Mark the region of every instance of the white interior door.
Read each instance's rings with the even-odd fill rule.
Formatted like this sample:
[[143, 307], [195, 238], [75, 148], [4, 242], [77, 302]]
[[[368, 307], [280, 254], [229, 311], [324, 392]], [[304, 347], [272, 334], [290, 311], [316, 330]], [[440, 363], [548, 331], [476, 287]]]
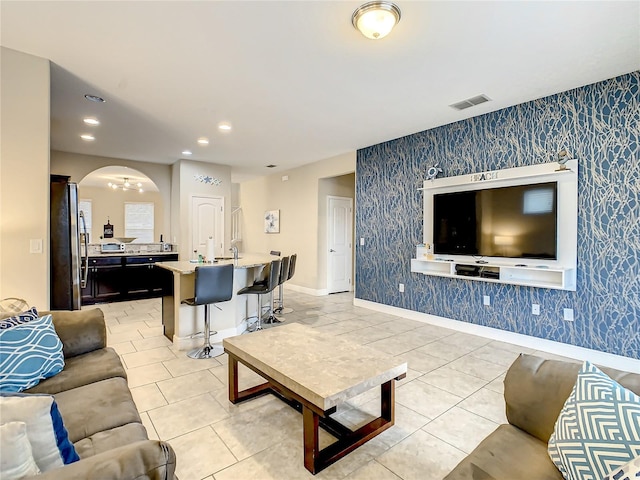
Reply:
[[191, 255], [195, 250], [199, 254], [206, 256], [207, 250], [207, 242], [210, 236], [214, 239], [215, 251], [215, 256], [220, 257], [225, 256], [223, 251], [224, 235], [224, 199], [221, 197], [208, 197], [194, 196], [192, 199], [191, 246]]
[[350, 291], [352, 287], [352, 222], [352, 207], [353, 201], [351, 198], [328, 196], [328, 252], [327, 285], [328, 293], [335, 293], [339, 292]]

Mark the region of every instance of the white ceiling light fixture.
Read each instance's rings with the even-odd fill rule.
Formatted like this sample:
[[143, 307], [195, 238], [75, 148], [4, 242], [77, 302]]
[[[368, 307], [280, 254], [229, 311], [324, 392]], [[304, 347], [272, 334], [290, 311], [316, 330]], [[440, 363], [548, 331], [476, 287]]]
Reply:
[[83, 119], [83, 122], [88, 125], [92, 126], [96, 126], [100, 124], [99, 120], [95, 119], [97, 118], [90, 117], [88, 117]]
[[222, 122], [218, 124], [218, 129], [223, 132], [228, 132], [232, 130], [232, 127], [230, 123], [228, 122]]
[[205, 146], [209, 144], [209, 140], [206, 138], [202, 137], [198, 139], [197, 142], [200, 145]]
[[98, 103], [103, 103], [107, 102], [103, 98], [96, 95], [89, 94], [85, 94], [84, 96], [87, 100]]
[[186, 156], [192, 155], [192, 152], [189, 150], [183, 150], [181, 153]]
[[128, 177], [124, 177], [122, 182], [117, 183], [113, 182], [109, 182], [108, 185], [111, 189], [116, 190], [120, 189], [124, 191], [131, 190], [138, 190], [138, 192], [143, 193], [144, 191], [142, 188], [142, 183], [138, 182], [134, 185], [134, 184], [130, 182]]
[[83, 134], [79, 136], [86, 141], [94, 141], [95, 139], [95, 137], [93, 135], [89, 134]]
[[386, 1], [372, 1], [364, 4], [354, 11], [352, 18], [352, 24], [358, 30], [367, 38], [376, 40], [384, 37], [389, 34], [401, 18], [401, 13], [399, 7], [393, 3]]

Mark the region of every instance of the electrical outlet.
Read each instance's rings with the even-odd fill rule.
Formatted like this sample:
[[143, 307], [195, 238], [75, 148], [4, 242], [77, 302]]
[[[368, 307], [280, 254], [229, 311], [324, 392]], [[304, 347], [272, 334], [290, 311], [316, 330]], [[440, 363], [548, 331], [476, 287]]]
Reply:
[[400, 283], [399, 286], [399, 292], [403, 293], [405, 291], [405, 287], [403, 283]]
[[533, 315], [540, 315], [540, 305], [538, 304], [532, 304], [532, 309], [531, 311]]
[[563, 311], [563, 317], [565, 321], [574, 321], [574, 310], [570, 308], [564, 308]]
[[483, 298], [483, 305], [486, 306], [490, 306], [491, 304], [491, 297], [487, 295], [484, 295]]

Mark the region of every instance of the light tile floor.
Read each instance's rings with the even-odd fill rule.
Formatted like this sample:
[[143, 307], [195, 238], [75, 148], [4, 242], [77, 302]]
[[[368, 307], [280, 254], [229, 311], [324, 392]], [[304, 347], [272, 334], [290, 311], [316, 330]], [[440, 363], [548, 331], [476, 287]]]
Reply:
[[[409, 369], [407, 377], [396, 385], [396, 425], [321, 472], [315, 478], [355, 480], [441, 479], [485, 437], [506, 420], [502, 384], [507, 368], [520, 352], [535, 353], [528, 349], [353, 306], [353, 295], [348, 293], [317, 297], [286, 291], [285, 303], [295, 311], [284, 316], [287, 322], [300, 322], [331, 335], [340, 336], [407, 360]], [[227, 401], [227, 355], [210, 360], [191, 360], [162, 335], [160, 298], [101, 305], [108, 327], [108, 344], [119, 353], [127, 371], [129, 386], [150, 438], [166, 439], [175, 449], [178, 461], [177, 474], [180, 480], [278, 480], [314, 478], [303, 466], [301, 415], [270, 394], [235, 406]], [[336, 411], [335, 417], [349, 427], [356, 427], [379, 415], [379, 388], [353, 399]], [[240, 367], [240, 388], [260, 383], [262, 379], [248, 369]], [[334, 439], [322, 431], [321, 446], [329, 444]], [[551, 354], [534, 352], [547, 358]]]

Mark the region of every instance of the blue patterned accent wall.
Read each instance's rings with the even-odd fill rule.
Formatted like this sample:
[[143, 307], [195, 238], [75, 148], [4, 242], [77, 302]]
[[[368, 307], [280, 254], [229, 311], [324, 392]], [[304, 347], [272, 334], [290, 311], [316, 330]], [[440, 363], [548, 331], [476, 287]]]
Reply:
[[[356, 251], [356, 298], [634, 358], [640, 359], [640, 72], [633, 73], [362, 149], [357, 152], [356, 185], [356, 238], [365, 237], [366, 243]], [[415, 257], [415, 245], [423, 240], [423, 200], [420, 188], [429, 167], [438, 163], [444, 177], [550, 162], [552, 156], [565, 146], [579, 161], [578, 196], [578, 264], [576, 292], [434, 277], [410, 272], [410, 259]], [[563, 321], [563, 308], [574, 308], [575, 322]], [[531, 316], [531, 303], [541, 304], [541, 315]], [[482, 306], [483, 294], [492, 296], [492, 306]], [[405, 283], [405, 293], [398, 292], [398, 283]]]

